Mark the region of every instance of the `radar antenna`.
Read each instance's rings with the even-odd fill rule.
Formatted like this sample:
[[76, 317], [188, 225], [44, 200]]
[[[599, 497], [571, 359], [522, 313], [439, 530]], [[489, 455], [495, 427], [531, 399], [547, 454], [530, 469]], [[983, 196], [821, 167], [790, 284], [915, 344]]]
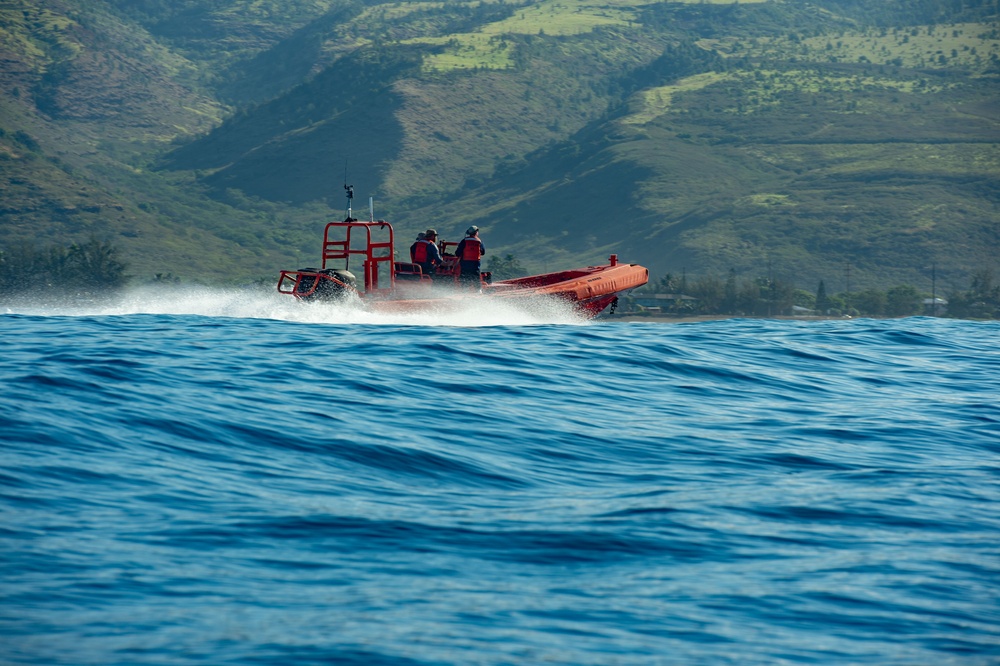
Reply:
[[352, 216], [352, 202], [354, 195], [354, 190], [353, 185], [349, 185], [345, 183], [344, 188], [346, 192], [346, 196], [348, 201], [347, 214], [348, 221]]
[[347, 221], [351, 221], [352, 217], [352, 205], [354, 194], [354, 190], [353, 185], [348, 185], [348, 166], [347, 161], [345, 158], [344, 181], [344, 188], [348, 202], [347, 211]]

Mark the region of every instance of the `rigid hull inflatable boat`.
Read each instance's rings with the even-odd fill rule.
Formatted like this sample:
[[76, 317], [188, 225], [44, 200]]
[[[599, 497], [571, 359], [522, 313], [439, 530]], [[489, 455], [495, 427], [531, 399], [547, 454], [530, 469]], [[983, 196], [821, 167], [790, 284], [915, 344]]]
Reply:
[[478, 285], [459, 282], [459, 259], [453, 252], [459, 243], [442, 241], [437, 244], [443, 261], [433, 275], [424, 274], [420, 264], [396, 261], [393, 227], [384, 220], [361, 221], [351, 217], [349, 212], [346, 220], [328, 223], [325, 228], [320, 267], [281, 271], [277, 287], [278, 291], [304, 301], [335, 300], [357, 296], [366, 307], [376, 311], [414, 312], [447, 309], [467, 299], [507, 299], [528, 300], [542, 298], [553, 298], [568, 302], [582, 314], [593, 318], [608, 307], [614, 308], [620, 295], [645, 284], [649, 278], [647, 269], [636, 264], [619, 263], [616, 255], [611, 255], [608, 264], [493, 282], [490, 272], [481, 273]]

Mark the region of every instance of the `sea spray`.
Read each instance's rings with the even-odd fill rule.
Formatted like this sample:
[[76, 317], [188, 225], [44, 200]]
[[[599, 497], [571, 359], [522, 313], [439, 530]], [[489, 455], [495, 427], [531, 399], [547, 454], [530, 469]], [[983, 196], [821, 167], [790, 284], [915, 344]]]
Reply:
[[434, 293], [442, 298], [440, 303], [429, 302], [426, 308], [408, 312], [386, 312], [378, 310], [377, 303], [370, 306], [355, 296], [332, 302], [306, 302], [269, 290], [245, 288], [224, 288], [197, 286], [145, 286], [133, 288], [100, 300], [83, 301], [65, 300], [20, 303], [6, 306], [6, 312], [50, 316], [132, 315], [137, 314], [186, 315], [255, 319], [268, 319], [306, 323], [475, 327], [482, 326], [561, 324], [585, 324], [586, 320], [568, 303], [556, 299], [541, 297], [512, 300], [476, 295], [466, 297], [460, 292], [442, 289]]

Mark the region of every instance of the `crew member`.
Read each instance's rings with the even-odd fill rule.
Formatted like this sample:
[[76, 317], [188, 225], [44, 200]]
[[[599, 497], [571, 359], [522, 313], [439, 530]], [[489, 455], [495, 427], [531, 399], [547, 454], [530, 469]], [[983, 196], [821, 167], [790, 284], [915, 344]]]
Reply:
[[442, 263], [442, 259], [436, 243], [437, 239], [437, 234], [435, 229], [428, 229], [424, 234], [424, 238], [415, 243], [413, 249], [413, 258], [414, 262], [420, 265], [424, 274], [434, 277], [437, 267]]
[[479, 227], [471, 226], [466, 231], [466, 235], [456, 249], [456, 255], [459, 259], [460, 269], [460, 282], [476, 289], [480, 289], [481, 257], [486, 253], [484, 244], [479, 237]]
[[423, 241], [425, 238], [425, 232], [420, 232], [416, 237], [416, 241], [410, 247], [410, 253], [411, 263], [417, 263], [416, 256], [416, 249], [422, 240]]

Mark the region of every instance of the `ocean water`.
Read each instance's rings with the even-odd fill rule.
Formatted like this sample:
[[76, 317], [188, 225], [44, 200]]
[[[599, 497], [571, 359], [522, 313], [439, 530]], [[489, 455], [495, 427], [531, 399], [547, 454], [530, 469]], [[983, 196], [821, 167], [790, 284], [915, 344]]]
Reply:
[[812, 321], [734, 320], [670, 324], [580, 320], [556, 306], [477, 308], [411, 317], [374, 316], [349, 306], [305, 306], [273, 296], [205, 289], [133, 293], [114, 303], [0, 308], [0, 664], [998, 664], [1000, 653], [1000, 324], [936, 319]]

